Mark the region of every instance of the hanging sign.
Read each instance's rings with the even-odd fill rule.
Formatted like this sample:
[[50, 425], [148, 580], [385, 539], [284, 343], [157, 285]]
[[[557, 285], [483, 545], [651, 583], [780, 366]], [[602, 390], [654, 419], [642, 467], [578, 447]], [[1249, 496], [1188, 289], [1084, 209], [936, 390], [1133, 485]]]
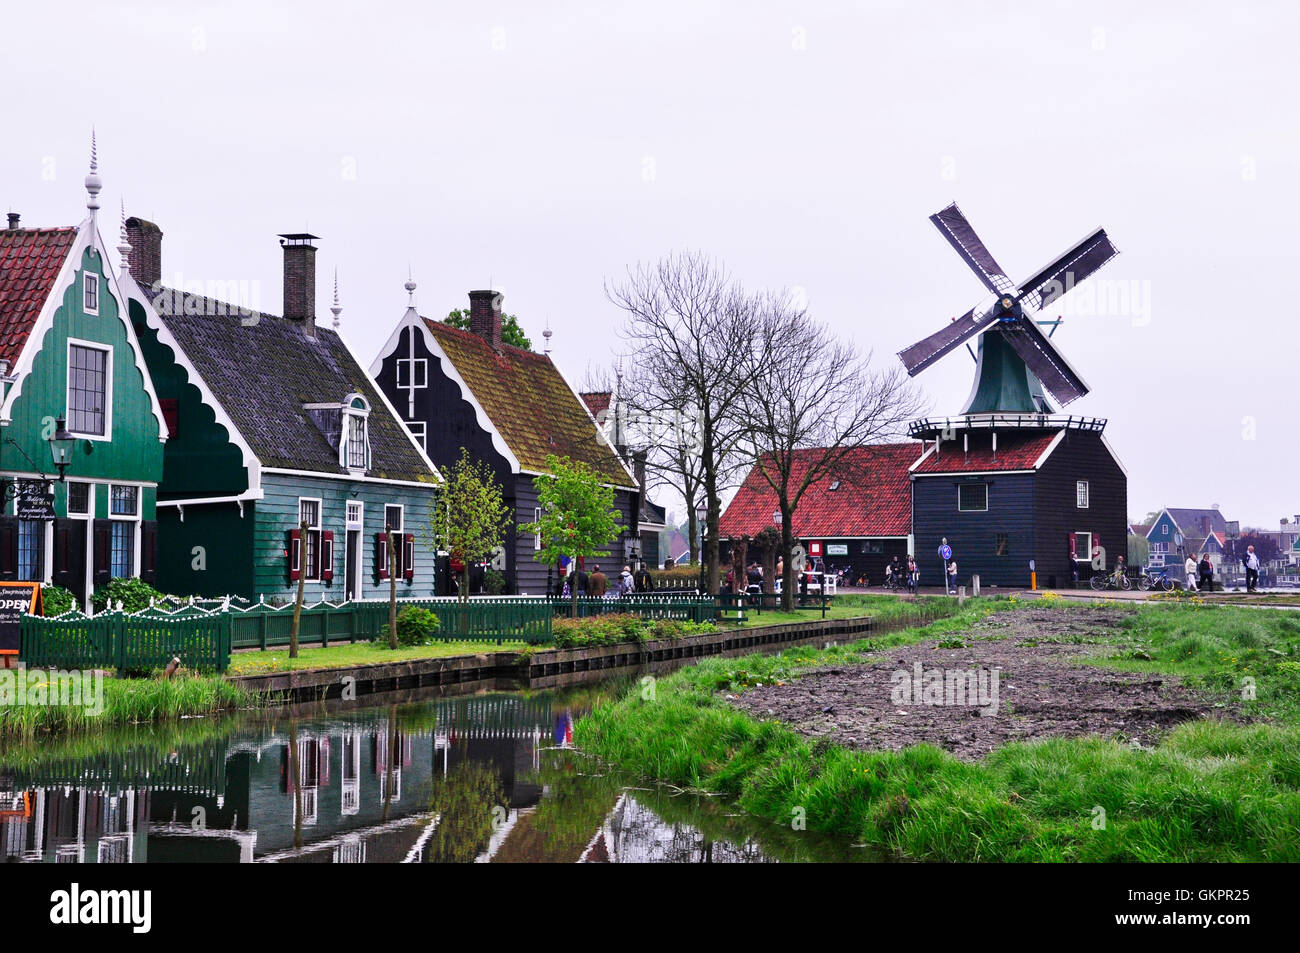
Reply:
[[41, 607], [41, 583], [32, 581], [14, 582], [0, 582], [0, 655], [17, 655], [20, 648], [20, 618], [24, 613], [39, 614]]
[[55, 518], [53, 494], [49, 483], [38, 480], [17, 480], [15, 487], [15, 515], [21, 520], [51, 520]]

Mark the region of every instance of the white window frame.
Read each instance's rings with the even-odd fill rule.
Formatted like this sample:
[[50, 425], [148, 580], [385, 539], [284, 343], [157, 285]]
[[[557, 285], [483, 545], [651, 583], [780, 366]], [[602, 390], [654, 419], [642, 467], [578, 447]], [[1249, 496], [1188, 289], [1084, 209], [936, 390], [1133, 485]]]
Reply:
[[[371, 447], [369, 436], [368, 418], [371, 410], [370, 402], [361, 393], [350, 393], [341, 404], [341, 430], [339, 442], [339, 465], [347, 469], [352, 473], [363, 473], [369, 470], [371, 465]], [[360, 467], [353, 465], [350, 452], [351, 442], [355, 426], [359, 420], [363, 422], [365, 442], [364, 453], [364, 465]], [[358, 400], [363, 406], [359, 408], [351, 405]]]
[[[112, 442], [113, 379], [113, 364], [114, 350], [112, 346], [98, 342], [69, 337], [65, 353], [65, 418], [70, 432], [80, 439]], [[86, 433], [72, 430], [71, 409], [71, 394], [72, 390], [71, 371], [71, 351], [74, 346], [106, 352], [105, 372], [104, 434]]]
[[[355, 500], [350, 500], [346, 502], [345, 513], [345, 521], [346, 529], [353, 530], [359, 530], [363, 529], [364, 523], [364, 513], [365, 505], [363, 501]], [[352, 513], [355, 506], [357, 515], [353, 520]]]
[[[404, 504], [384, 504], [384, 533], [395, 531], [399, 534], [404, 534]], [[397, 527], [390, 527], [388, 521], [388, 510], [394, 508], [398, 509], [401, 521]]]
[[[957, 491], [957, 511], [963, 513], [969, 513], [988, 512], [989, 508], [989, 484], [986, 482], [973, 482], [969, 483], [959, 483]], [[963, 507], [961, 502], [962, 490], [968, 487], [975, 487], [976, 485], [984, 488], [984, 506], [981, 508]]]
[[1090, 490], [1089, 481], [1081, 480], [1076, 482], [1076, 508], [1085, 509], [1089, 508], [1090, 496]]
[[[111, 482], [107, 484], [106, 512], [109, 520], [134, 524], [132, 535], [132, 563], [130, 577], [139, 577], [141, 564], [143, 489], [138, 483]], [[113, 509], [113, 495], [116, 486], [135, 490], [135, 514], [114, 514]], [[110, 571], [112, 562], [112, 545], [110, 536]], [[92, 496], [91, 508], [93, 513], [94, 504]]]
[[1169, 535], [1169, 527], [1168, 523], [1163, 523], [1161, 527], [1162, 535], [1167, 536]]
[[[100, 315], [100, 282], [97, 274], [88, 271], [83, 274], [83, 281], [82, 292], [83, 296], [82, 309], [85, 314], [96, 316]], [[89, 296], [93, 291], [95, 303], [92, 308], [88, 302]]]
[[[542, 542], [540, 530], [534, 534], [534, 551], [540, 551], [542, 548]], [[541, 507], [534, 507], [534, 523], [540, 523], [542, 511]]]
[[[1092, 562], [1093, 535], [1090, 531], [1086, 532], [1082, 531], [1076, 531], [1074, 535], [1076, 546], [1075, 562]], [[1087, 544], [1086, 548], [1079, 547], [1078, 543], [1079, 537], [1087, 537]]]
[[[94, 517], [95, 503], [95, 482], [69, 479], [67, 483], [67, 493], [65, 503], [66, 514], [68, 518], [81, 519], [90, 519]], [[71, 489], [74, 485], [87, 487], [87, 510], [74, 512], [71, 508]]]
[[[315, 575], [311, 574], [313, 568], [309, 559], [306, 569], [306, 574], [302, 577], [307, 581], [320, 581], [321, 575], [323, 537], [322, 533], [323, 517], [323, 502], [322, 498], [304, 497], [298, 497], [298, 506], [294, 528], [300, 531], [303, 520], [302, 503], [307, 502], [316, 504], [316, 524], [313, 528], [310, 523], [307, 532], [317, 534], [316, 545], [316, 554]], [[306, 538], [300, 538], [299, 545], [305, 548], [307, 542]]]
[[423, 421], [409, 421], [405, 424], [413, 438], [426, 453], [428, 452], [427, 441], [427, 424]]
[[[141, 488], [138, 484], [118, 483], [109, 483], [107, 502], [107, 510], [109, 519], [128, 520], [140, 521], [142, 508], [141, 501]], [[135, 514], [113, 514], [113, 501], [114, 489], [119, 488], [135, 490]]]
[[[428, 358], [398, 358], [396, 372], [396, 388], [410, 390], [428, 388]], [[406, 380], [403, 380], [403, 365], [406, 365]]]

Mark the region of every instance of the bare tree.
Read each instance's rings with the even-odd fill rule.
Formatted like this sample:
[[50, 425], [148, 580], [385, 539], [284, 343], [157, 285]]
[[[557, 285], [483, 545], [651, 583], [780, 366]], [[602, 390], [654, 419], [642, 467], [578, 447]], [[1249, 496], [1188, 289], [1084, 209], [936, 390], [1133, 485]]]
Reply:
[[[706, 508], [705, 583], [708, 592], [718, 592], [720, 498], [734, 477], [746, 431], [733, 411], [753, 382], [756, 370], [748, 356], [762, 351], [763, 322], [754, 320], [753, 297], [746, 295], [721, 264], [698, 252], [668, 254], [656, 263], [629, 268], [624, 282], [606, 285], [607, 298], [627, 314], [623, 335], [628, 345], [627, 366], [634, 383], [624, 382], [639, 416], [668, 415], [666, 420], [656, 420], [666, 452], [655, 455], [657, 472], [665, 480], [681, 475], [689, 522], [701, 498]], [[698, 492], [689, 494], [687, 468], [677, 469], [683, 453], [690, 454], [698, 473]]]
[[895, 439], [904, 432], [905, 424], [923, 410], [919, 396], [900, 368], [872, 369], [870, 353], [862, 354], [792, 304], [786, 293], [763, 296], [760, 322], [766, 327], [763, 352], [748, 352], [751, 386], [742, 394], [738, 414], [745, 425], [753, 466], [778, 497], [783, 560], [782, 609], [793, 608], [794, 580], [794, 515], [808, 488], [831, 475], [850, 480], [870, 479], [871, 454], [861, 452], [870, 445]]

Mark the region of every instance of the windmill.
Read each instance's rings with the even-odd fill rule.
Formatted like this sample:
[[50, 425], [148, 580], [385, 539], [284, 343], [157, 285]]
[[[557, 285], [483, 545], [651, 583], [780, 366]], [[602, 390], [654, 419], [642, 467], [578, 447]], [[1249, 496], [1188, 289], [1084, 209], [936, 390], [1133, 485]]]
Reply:
[[929, 217], [992, 295], [942, 328], [898, 353], [910, 377], [914, 376], [953, 350], [977, 337], [976, 378], [963, 414], [1022, 413], [1053, 413], [1044, 391], [1063, 406], [1089, 392], [1086, 384], [1038, 325], [1060, 323], [1036, 321], [1033, 315], [1090, 276], [1119, 252], [1100, 227], [1020, 284], [1012, 282], [981, 241], [955, 202]]

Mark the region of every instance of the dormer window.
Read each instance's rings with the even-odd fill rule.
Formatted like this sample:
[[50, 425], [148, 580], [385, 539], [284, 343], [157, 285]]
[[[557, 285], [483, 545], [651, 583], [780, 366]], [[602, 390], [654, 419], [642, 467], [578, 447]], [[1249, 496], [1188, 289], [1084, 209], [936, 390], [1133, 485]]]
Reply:
[[368, 470], [370, 463], [368, 432], [368, 415], [371, 409], [365, 398], [358, 394], [352, 394], [343, 404], [343, 431], [340, 443], [341, 455], [341, 463], [350, 470]]

